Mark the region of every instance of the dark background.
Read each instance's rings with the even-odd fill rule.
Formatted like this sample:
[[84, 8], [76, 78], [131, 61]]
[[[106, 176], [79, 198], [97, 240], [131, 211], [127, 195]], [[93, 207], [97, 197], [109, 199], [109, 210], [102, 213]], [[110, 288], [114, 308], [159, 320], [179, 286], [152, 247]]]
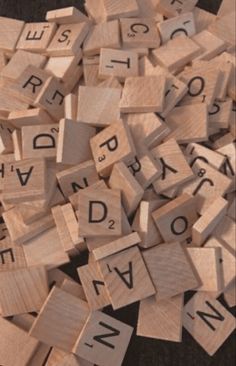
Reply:
[[[205, 351], [201, 348], [187, 332], [183, 328], [183, 339], [182, 343], [176, 343], [135, 336], [135, 331], [133, 336], [124, 361], [122, 366], [218, 366], [234, 366], [236, 360], [235, 333], [230, 336], [224, 344], [213, 357], [208, 356]], [[74, 6], [83, 11], [83, 0], [0, 0], [0, 16], [10, 17], [20, 19], [27, 21], [42, 21], [45, 19], [46, 11], [69, 6]], [[115, 312], [110, 307], [106, 308], [107, 313], [134, 327], [137, 325], [138, 304], [134, 304]], [[69, 265], [62, 267], [64, 271], [73, 277], [77, 279], [76, 268], [87, 263], [87, 253], [81, 256], [73, 259]], [[222, 0], [200, 0], [197, 5], [206, 10], [216, 14]], [[187, 294], [185, 300], [191, 296], [191, 294]], [[235, 312], [235, 308], [230, 311]]]

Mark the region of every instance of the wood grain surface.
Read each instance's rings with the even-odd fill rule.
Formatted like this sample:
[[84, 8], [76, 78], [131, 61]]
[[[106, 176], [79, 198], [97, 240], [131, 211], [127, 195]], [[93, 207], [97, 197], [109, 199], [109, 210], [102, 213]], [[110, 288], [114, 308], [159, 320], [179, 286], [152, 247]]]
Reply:
[[[236, 360], [235, 337], [235, 333], [231, 335], [220, 349], [216, 353], [213, 357], [208, 356], [206, 353], [183, 328], [183, 342], [178, 344], [174, 342], [162, 341], [136, 336], [134, 331], [132, 339], [122, 366], [200, 366], [233, 366]], [[27, 21], [44, 21], [47, 10], [51, 10], [68, 6], [74, 6], [83, 11], [83, 0], [0, 0], [0, 16], [10, 17], [20, 19]], [[137, 303], [113, 312], [110, 307], [106, 307], [106, 313], [136, 328], [138, 312], [138, 303]], [[86, 253], [81, 256], [73, 258], [71, 263], [62, 267], [65, 272], [77, 280], [78, 277], [76, 268], [87, 263], [88, 259]], [[217, 13], [221, 0], [200, 0], [198, 6], [213, 13]], [[185, 297], [185, 301], [191, 297], [192, 293], [187, 293]], [[230, 311], [235, 314], [235, 307]], [[226, 305], [220, 297], [223, 304]]]

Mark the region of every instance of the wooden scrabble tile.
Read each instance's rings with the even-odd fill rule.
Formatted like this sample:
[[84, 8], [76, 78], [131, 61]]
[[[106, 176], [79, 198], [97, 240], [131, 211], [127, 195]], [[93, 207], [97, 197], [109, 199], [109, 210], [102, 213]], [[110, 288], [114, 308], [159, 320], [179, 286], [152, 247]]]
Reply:
[[186, 143], [208, 141], [208, 115], [207, 106], [204, 102], [200, 104], [187, 105], [174, 108], [171, 112], [167, 115], [166, 122], [171, 131], [171, 133], [166, 137], [164, 141], [174, 138], [177, 142], [182, 144]]
[[236, 280], [235, 280], [231, 282], [229, 286], [225, 289], [224, 294], [224, 298], [227, 303], [229, 307], [233, 307], [236, 306]]
[[[78, 190], [76, 193], [74, 193], [68, 197], [70, 202], [72, 205], [76, 213], [77, 218], [78, 217], [79, 201], [79, 196], [80, 192], [79, 191], [79, 187]], [[94, 183], [88, 186], [92, 189], [107, 189], [108, 187], [105, 181], [106, 180], [100, 179], [102, 180], [98, 180]], [[88, 240], [88, 238], [85, 239]], [[83, 187], [86, 188], [88, 187]]]
[[20, 363], [25, 364], [29, 363], [34, 353], [37, 349], [39, 345], [38, 341], [32, 337], [29, 336], [27, 332], [12, 323], [8, 320], [0, 317], [0, 330], [1, 328], [0, 335], [1, 335], [0, 340], [0, 357], [2, 365], [7, 365], [11, 366], [15, 365], [20, 362]]
[[88, 57], [83, 57], [83, 66], [84, 82], [86, 86], [97, 86], [100, 82], [100, 80], [98, 76], [99, 70], [99, 65], [100, 57], [98, 56], [90, 56]]
[[72, 7], [67, 7], [65, 8], [48, 11], [46, 14], [46, 20], [49, 22], [54, 22], [57, 24], [67, 24], [80, 23], [85, 21], [89, 22], [89, 20], [87, 16], [86, 16], [80, 11], [75, 7], [71, 6]]
[[45, 158], [56, 158], [57, 147], [58, 135], [59, 130], [58, 125], [52, 124], [47, 125], [27, 126], [23, 126], [21, 130], [22, 142], [22, 159]]
[[25, 224], [21, 215], [20, 211], [15, 207], [3, 213], [3, 217], [10, 235], [12, 241], [17, 244], [22, 244], [28, 240], [29, 240], [46, 230], [54, 226], [54, 221], [51, 215], [46, 215], [40, 220], [36, 221], [29, 225]]
[[100, 260], [114, 254], [129, 248], [135, 245], [140, 243], [141, 241], [140, 237], [137, 232], [133, 232], [133, 233], [123, 236], [108, 243], [104, 245], [93, 250], [93, 253], [95, 260]]
[[45, 198], [46, 190], [46, 167], [44, 159], [28, 159], [26, 160], [22, 160], [13, 164], [9, 163], [8, 164], [6, 169], [6, 173], [3, 186], [3, 198], [6, 203], [16, 203], [29, 200], [33, 200], [32, 201]]
[[183, 324], [185, 328], [192, 336], [204, 349], [211, 357], [216, 352], [232, 332], [235, 328], [235, 318], [223, 307], [219, 301], [213, 299], [206, 293], [198, 291], [184, 307], [184, 311]]
[[1, 33], [0, 40], [0, 50], [11, 53], [15, 51], [16, 45], [19, 38], [24, 27], [25, 22], [23, 21], [18, 20], [4, 17], [0, 17], [0, 35]]
[[120, 119], [120, 113], [119, 104], [121, 96], [121, 90], [116, 88], [107, 88], [96, 87], [80, 86], [79, 90], [77, 120], [81, 122], [86, 123], [93, 126], [101, 127], [105, 127]]
[[155, 0], [146, 0], [148, 1], [144, 2], [141, 0], [136, 0], [139, 7], [139, 16], [142, 17], [150, 18], [154, 18], [156, 22], [160, 21], [163, 18], [161, 14], [156, 12], [155, 5], [156, 7]]
[[133, 330], [133, 328], [101, 312], [97, 311], [91, 314], [86, 322], [86, 324], [73, 349], [73, 353], [92, 363], [96, 362], [100, 365], [105, 366], [109, 366], [112, 362], [112, 365], [117, 366], [121, 365], [125, 355]]
[[136, 152], [135, 148], [128, 125], [124, 121], [120, 120], [120, 121], [111, 125], [100, 132], [90, 140], [91, 148], [97, 171], [102, 177], [110, 175], [113, 165], [117, 162], [121, 160], [126, 163], [135, 156]]
[[42, 205], [40, 201], [30, 202], [31, 201], [23, 203], [17, 205], [17, 209], [20, 213], [21, 216], [23, 220], [26, 224], [30, 224], [40, 219], [46, 215], [49, 211], [48, 208], [47, 208], [43, 206]]
[[151, 18], [121, 18], [120, 20], [122, 40], [123, 46], [131, 48], [147, 47], [148, 48], [156, 48], [160, 46], [160, 39], [155, 20]]
[[[47, 298], [43, 306], [30, 331], [30, 335], [45, 343], [55, 347], [61, 348], [61, 349], [70, 353], [79, 335], [82, 330], [89, 315], [89, 308], [86, 302], [56, 287], [54, 287]], [[47, 330], [45, 333], [45, 327], [46, 326]], [[64, 313], [66, 308], [66, 314]]]
[[187, 193], [191, 195], [196, 196], [197, 211], [202, 215], [207, 208], [211, 205], [214, 200], [220, 196], [223, 196], [227, 191], [231, 184], [231, 179], [219, 172], [204, 161], [200, 159], [199, 160], [193, 159], [190, 165], [195, 175], [195, 179], [189, 182], [185, 183], [181, 186], [181, 193]]
[[86, 298], [92, 311], [100, 309], [110, 304], [110, 300], [101, 274], [98, 265], [95, 261], [86, 265], [81, 266], [77, 269], [79, 277], [85, 292]]
[[82, 23], [70, 24], [64, 24], [60, 25], [47, 49], [47, 54], [51, 56], [68, 56], [75, 55], [79, 50], [83, 42], [89, 31], [90, 27], [89, 22], [80, 22]]
[[40, 23], [26, 23], [17, 44], [17, 49], [26, 50], [38, 53], [45, 53], [49, 44], [55, 33], [57, 28], [55, 23], [51, 23], [44, 22]]
[[197, 57], [197, 59], [204, 60], [209, 60], [213, 58], [225, 50], [227, 46], [225, 42], [220, 38], [214, 35], [208, 31], [206, 30], [201, 31], [203, 32], [198, 33], [191, 38], [202, 48], [202, 53], [201, 55]]
[[90, 160], [83, 163], [57, 173], [57, 178], [61, 189], [66, 198], [77, 192], [81, 189], [85, 188], [100, 180], [96, 170], [93, 160]]
[[[77, 357], [71, 353], [70, 354], [66, 354], [63, 358], [57, 365], [60, 366], [93, 366], [92, 363], [89, 362], [80, 358], [81, 357]], [[51, 366], [49, 365], [47, 364], [47, 366]]]
[[48, 280], [50, 288], [51, 290], [54, 286], [61, 287], [65, 280], [65, 279], [69, 280], [73, 280], [64, 272], [63, 272], [57, 268], [56, 268], [48, 271]]
[[201, 217], [195, 222], [192, 228], [192, 237], [194, 244], [199, 245], [203, 244], [213, 231], [221, 222], [221, 221], [226, 214], [228, 207], [228, 203], [224, 198], [220, 197], [217, 197], [212, 203], [205, 211]]
[[26, 262], [24, 252], [22, 246], [18, 245], [16, 245], [8, 238], [10, 237], [2, 237], [0, 243], [0, 272], [5, 271], [10, 271], [15, 269], [24, 268], [26, 267]]
[[121, 194], [122, 204], [128, 216], [132, 214], [136, 209], [141, 200], [144, 193], [143, 189], [129, 170], [123, 162], [119, 162], [114, 165], [109, 181], [109, 187], [112, 189], [121, 189]]
[[47, 270], [58, 267], [59, 266], [65, 264], [69, 262], [69, 257], [65, 251], [63, 247], [58, 233], [56, 227], [53, 227], [39, 234], [31, 239], [27, 241], [27, 244], [23, 246], [24, 253], [26, 260], [28, 266], [41, 265], [45, 266]]
[[223, 287], [221, 287], [218, 291], [211, 294], [216, 298], [220, 295], [225, 288], [230, 284], [235, 277], [235, 268], [236, 260], [234, 255], [223, 245], [221, 241], [217, 239], [213, 236], [211, 236], [204, 245], [204, 248], [220, 248], [221, 252], [221, 261], [223, 268]]
[[18, 79], [13, 82], [10, 88], [11, 92], [19, 99], [23, 101], [32, 105], [35, 101], [46, 82], [49, 78], [49, 74], [43, 70], [29, 64], [24, 70]]
[[134, 51], [126, 50], [128, 51], [120, 50], [115, 50], [106, 48], [102, 48], [100, 55], [99, 74], [99, 78], [104, 79], [113, 76], [118, 78], [118, 80], [123, 81], [128, 77], [134, 77], [139, 75], [138, 54]]
[[217, 89], [220, 84], [220, 70], [216, 70], [213, 68], [202, 67], [198, 68], [193, 68], [192, 70], [181, 73], [180, 79], [185, 82], [188, 86], [188, 91], [187, 93], [181, 102], [181, 104], [191, 104], [206, 103], [210, 111], [217, 94]]
[[120, 48], [120, 28], [118, 19], [113, 21], [101, 23], [93, 26], [90, 31], [84, 42], [83, 47], [83, 52], [85, 56], [91, 56], [99, 54], [101, 48], [108, 48], [115, 49]]
[[230, 205], [228, 209], [227, 214], [229, 217], [235, 221], [236, 221], [236, 198], [234, 198], [234, 199]]
[[85, 245], [83, 238], [79, 237], [78, 224], [78, 222], [75, 213], [71, 204], [72, 203], [67, 203], [69, 204], [62, 205], [61, 208], [62, 213], [68, 230], [71, 238], [72, 242], [79, 252], [81, 247], [82, 250]]
[[230, 252], [231, 253], [236, 256], [236, 242], [235, 238], [236, 234], [236, 224], [234, 220], [227, 216], [225, 216], [221, 223], [214, 231], [213, 235], [222, 242], [222, 243]]
[[178, 103], [184, 96], [187, 92], [187, 87], [185, 84], [162, 67], [158, 65], [154, 67], [151, 64], [148, 60], [149, 59], [145, 59], [143, 60], [144, 64], [144, 74], [147, 75], [154, 75], [158, 76], [161, 75], [165, 75], [166, 77], [166, 88], [165, 93], [164, 108], [162, 112], [160, 113], [160, 117], [164, 117], [165, 118], [168, 114]]
[[183, 301], [183, 295], [181, 294], [174, 297], [167, 299], [159, 301], [156, 300], [155, 296], [150, 297], [141, 301], [140, 304], [138, 317], [137, 334], [139, 336], [151, 338], [158, 339], [166, 340], [174, 342], [181, 342], [182, 338], [182, 323]]
[[204, 30], [207, 29], [210, 24], [216, 19], [216, 15], [212, 13], [198, 7], [194, 7], [193, 11], [195, 22], [196, 29], [197, 33], [199, 33]]
[[64, 110], [65, 118], [68, 119], [76, 120], [77, 114], [77, 104], [78, 100], [77, 95], [71, 93], [67, 95], [66, 96], [64, 100]]
[[20, 328], [26, 331], [29, 331], [31, 326], [32, 326], [34, 320], [34, 316], [30, 314], [20, 314], [12, 317], [12, 323], [16, 325]]
[[216, 20], [209, 25], [208, 30], [215, 35], [230, 44], [235, 45], [235, 40], [236, 42], [234, 28], [235, 12], [235, 8], [234, 11], [230, 12], [225, 15], [218, 18], [217, 16]]
[[156, 181], [156, 179], [160, 177], [161, 173], [161, 168], [159, 162], [153, 158], [152, 154], [150, 152], [144, 145], [140, 144], [136, 144], [136, 149], [137, 153], [135, 157], [128, 162], [127, 166], [134, 177], [144, 190], [148, 188], [152, 183]]
[[139, 13], [139, 8], [137, 3], [136, 0], [129, 0], [125, 1], [123, 0], [119, 2], [112, 0], [103, 0], [104, 7], [105, 9], [105, 13], [107, 20], [126, 17], [133, 17], [138, 15]]
[[52, 207], [52, 213], [57, 229], [58, 234], [60, 239], [60, 241], [65, 252], [70, 256], [74, 256], [78, 255], [78, 251], [73, 241], [64, 216], [63, 213], [62, 209], [60, 205]]
[[183, 242], [182, 241], [191, 237], [192, 227], [198, 218], [196, 210], [196, 202], [195, 198], [187, 194], [183, 194], [165, 205], [159, 208], [152, 213], [152, 216], [162, 236], [166, 242], [177, 241]]
[[68, 64], [68, 68], [67, 72], [69, 72], [67, 77], [64, 77], [63, 85], [66, 91], [66, 95], [73, 92], [73, 93], [77, 92], [78, 87], [83, 81], [82, 77], [83, 75], [83, 69], [82, 62], [76, 63], [78, 62], [73, 62], [75, 61], [77, 57], [75, 56], [74, 60], [69, 66]]
[[12, 57], [5, 67], [3, 68], [1, 72], [1, 76], [8, 79], [16, 79], [20, 77], [20, 76], [27, 66], [31, 65], [39, 68], [43, 68], [45, 66], [46, 62], [46, 56], [40, 54], [36, 54], [32, 52], [28, 52], [23, 50], [17, 50]]
[[197, 2], [197, 0], [184, 0], [180, 1], [176, 0], [158, 0], [156, 5], [157, 11], [167, 17], [175, 17], [180, 14], [188, 12], [193, 10]]
[[0, 119], [0, 128], [1, 126], [0, 135], [0, 154], [9, 154], [13, 153], [14, 149], [13, 145], [13, 141], [12, 137], [13, 129], [10, 128], [8, 123], [4, 123], [6, 122], [4, 120], [2, 123]]
[[141, 47], [143, 48], [138, 47], [140, 48], [131, 48], [127, 46], [122, 45], [121, 48], [123, 51], [127, 51], [132, 50], [132, 51], [137, 53], [139, 59], [144, 56], [148, 56], [149, 54], [149, 49], [147, 48]]
[[98, 0], [97, 2], [93, 0], [86, 0], [85, 4], [85, 8], [87, 13], [92, 21], [97, 24], [102, 23], [106, 21], [106, 16], [105, 11], [104, 4], [103, 0]]
[[225, 157], [218, 153], [202, 145], [195, 143], [189, 143], [185, 151], [187, 155], [189, 155], [193, 160], [193, 158], [202, 160], [208, 163], [213, 167], [218, 170], [222, 167], [225, 161]]
[[7, 63], [7, 59], [4, 53], [2, 52], [4, 51], [0, 51], [0, 71], [1, 73], [4, 67], [5, 67]]
[[218, 150], [234, 142], [235, 138], [234, 139], [234, 135], [230, 134], [232, 133], [230, 132], [218, 138], [214, 141], [213, 146], [212, 144], [213, 149]]
[[59, 120], [63, 117], [64, 113], [64, 100], [66, 93], [66, 91], [63, 85], [56, 78], [52, 77], [50, 77], [44, 85], [36, 99], [34, 103], [35, 106], [45, 109], [54, 119]]
[[120, 109], [122, 113], [135, 113], [162, 112], [164, 105], [164, 101], [166, 80], [164, 76], [148, 76], [144, 77], [130, 77], [126, 79], [124, 88], [122, 96], [120, 103]]
[[62, 119], [59, 123], [59, 130], [57, 152], [56, 159], [57, 163], [61, 163], [70, 165], [79, 164], [84, 162], [92, 157], [91, 149], [89, 145], [90, 139], [94, 136], [96, 132], [95, 128], [86, 125], [72, 120], [66, 119]]
[[8, 119], [11, 124], [16, 128], [20, 128], [24, 126], [33, 126], [37, 125], [50, 124], [54, 122], [52, 118], [47, 114], [47, 112], [42, 109], [38, 108], [33, 108], [31, 109], [19, 111], [13, 111], [9, 114]]
[[60, 287], [62, 290], [76, 297], [86, 301], [86, 298], [82, 285], [79, 284], [71, 279], [65, 278], [62, 283]]
[[0, 304], [3, 316], [10, 316], [18, 314], [26, 313], [30, 312], [39, 311], [45, 300], [47, 296], [48, 292], [48, 285], [46, 272], [45, 268], [40, 266], [41, 267], [31, 267], [13, 270], [0, 273]]
[[148, 248], [154, 246], [163, 242], [163, 239], [151, 215], [152, 212], [166, 203], [167, 203], [167, 199], [156, 199], [151, 201], [145, 200], [141, 201], [132, 224], [132, 229], [140, 234], [141, 242], [139, 246], [143, 248]]
[[86, 190], [81, 190], [79, 194], [79, 214], [78, 218], [79, 228], [79, 235], [83, 237], [114, 235], [121, 235], [121, 192], [118, 190], [110, 190], [106, 189], [102, 190], [98, 190], [90, 188]]
[[[80, 48], [79, 51], [75, 54], [77, 55], [69, 56], [61, 56], [53, 57], [55, 56], [50, 57], [45, 68], [46, 70], [56, 77], [61, 79], [64, 83], [66, 85], [68, 84], [68, 80], [71, 76], [75, 77], [75, 74], [78, 68], [81, 68], [82, 52]], [[81, 73], [82, 75], [82, 71], [81, 69]]]
[[172, 139], [158, 146], [152, 150], [154, 157], [161, 162], [162, 170], [162, 176], [155, 182], [153, 184], [154, 189], [159, 193], [172, 188], [179, 184], [187, 181], [191, 179], [194, 175], [185, 158], [181, 150], [175, 140]]
[[181, 37], [176, 37], [170, 40], [165, 44], [153, 51], [153, 55], [155, 59], [160, 65], [165, 67], [171, 72], [181, 69], [183, 67], [201, 53], [200, 47], [193, 41], [189, 38], [185, 36], [179, 36]]
[[194, 16], [192, 12], [188, 12], [173, 18], [168, 19], [158, 23], [158, 27], [161, 37], [162, 43], [164, 43], [180, 35], [185, 35], [189, 37], [191, 37], [196, 33]]
[[4, 87], [0, 85], [1, 96], [0, 103], [0, 110], [4, 112], [4, 113], [8, 113], [12, 111], [13, 109], [16, 111], [20, 110], [24, 110], [28, 108], [29, 107], [28, 103], [18, 99], [17, 97], [13, 95], [12, 90], [9, 88], [4, 88]]
[[111, 300], [112, 305], [114, 310], [135, 302], [152, 295], [156, 293], [139, 250], [137, 247], [132, 247], [120, 253], [114, 254], [99, 261], [100, 269]]
[[111, 88], [116, 88], [122, 90], [123, 88], [123, 87], [116, 77], [111, 77], [106, 79], [97, 85], [99, 86], [97, 87], [102, 88], [106, 88], [104, 87]]
[[55, 366], [55, 364], [60, 364], [58, 363], [63, 362], [64, 358], [70, 353], [64, 351], [60, 349], [55, 347], [51, 347], [51, 351], [47, 360], [46, 366]]
[[[187, 248], [187, 251], [200, 278], [203, 286], [198, 287], [197, 291], [221, 291], [223, 287], [223, 268], [221, 260], [222, 259], [221, 248], [196, 248]], [[194, 238], [193, 240], [195, 245]]]
[[197, 275], [185, 249], [177, 242], [174, 243], [162, 244], [142, 252], [145, 264], [146, 264], [147, 268], [157, 292], [155, 296], [158, 301], [170, 298], [191, 289], [194, 289], [201, 285], [201, 281]]
[[153, 141], [161, 142], [163, 137], [164, 137], [168, 130], [169, 132], [167, 125], [163, 122], [160, 119], [155, 113], [134, 113], [130, 114], [126, 114], [125, 119], [127, 122], [131, 131], [131, 133], [135, 142], [143, 142], [146, 146], [150, 146]]
[[[86, 238], [86, 242], [88, 250], [91, 252], [100, 247], [103, 254], [103, 250], [101, 247], [108, 245], [106, 244], [111, 244], [111, 249], [114, 241], [114, 245], [119, 244], [119, 239], [132, 233], [132, 230], [130, 224], [123, 208], [122, 206], [121, 212], [121, 216], [122, 234], [118, 236], [110, 235], [109, 236], [93, 237]], [[92, 257], [93, 261], [95, 261], [95, 257], [92, 253]]]
[[221, 55], [211, 60], [211, 64], [216, 67], [220, 70], [221, 82], [221, 84], [216, 97], [217, 101], [221, 101], [222, 102], [226, 101], [227, 97], [226, 95], [229, 88], [232, 83], [232, 76], [234, 73], [234, 68], [232, 63], [225, 60], [224, 59], [224, 53], [221, 54]]
[[217, 152], [223, 155], [226, 159], [225, 163], [224, 163], [222, 171], [228, 177], [234, 180], [234, 176], [236, 175], [236, 165], [235, 163], [236, 161], [235, 144], [233, 141], [228, 144], [226, 143], [224, 146], [217, 148]]
[[21, 131], [17, 130], [14, 130], [12, 134], [12, 141], [14, 153], [15, 160], [18, 161], [22, 159], [22, 140]]
[[222, 16], [226, 15], [226, 14], [231, 12], [234, 11], [234, 7], [235, 8], [233, 3], [229, 0], [223, 0], [221, 4], [217, 14], [218, 16]]

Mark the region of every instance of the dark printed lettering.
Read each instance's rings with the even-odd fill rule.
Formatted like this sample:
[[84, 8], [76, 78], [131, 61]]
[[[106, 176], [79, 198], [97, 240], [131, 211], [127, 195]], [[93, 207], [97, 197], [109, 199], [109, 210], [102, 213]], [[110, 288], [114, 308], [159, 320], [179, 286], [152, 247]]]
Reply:
[[[117, 274], [124, 283], [129, 289], [132, 289], [133, 287], [133, 271], [132, 262], [129, 262], [129, 268], [128, 270], [124, 272], [120, 272], [118, 268], [116, 266], [114, 269]], [[127, 276], [128, 274], [128, 279], [124, 276]]]
[[31, 175], [34, 168], [33, 166], [31, 167], [30, 168], [28, 172], [21, 172], [19, 168], [16, 169], [16, 172], [21, 184], [21, 186], [26, 186]]
[[38, 77], [34, 75], [32, 75], [26, 82], [22, 87], [25, 88], [29, 85], [33, 86], [32, 91], [34, 95], [36, 92], [36, 88], [41, 86], [43, 83], [43, 81]]
[[[56, 143], [55, 138], [51, 135], [46, 133], [42, 133], [34, 137], [33, 142], [33, 149], [47, 149], [54, 148], [56, 147]], [[39, 140], [47, 138], [49, 140], [47, 145], [44, 141], [42, 144], [42, 142]], [[39, 143], [41, 142], [41, 144]]]
[[[101, 201], [89, 201], [89, 223], [100, 223], [106, 219], [108, 212], [108, 211], [107, 207], [105, 203]], [[94, 218], [93, 215], [93, 210], [95, 206], [98, 206], [99, 204], [100, 206], [103, 211], [103, 213], [100, 218]]]

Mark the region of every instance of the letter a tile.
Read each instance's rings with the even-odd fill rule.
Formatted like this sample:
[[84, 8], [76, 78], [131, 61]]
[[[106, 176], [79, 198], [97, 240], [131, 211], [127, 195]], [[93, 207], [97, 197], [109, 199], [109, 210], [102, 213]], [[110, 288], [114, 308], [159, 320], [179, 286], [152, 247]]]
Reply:
[[156, 292], [149, 275], [138, 247], [133, 247], [122, 252], [105, 258], [99, 261], [100, 269], [104, 279], [105, 284], [108, 290], [112, 305], [114, 310], [135, 302], [152, 295]]

